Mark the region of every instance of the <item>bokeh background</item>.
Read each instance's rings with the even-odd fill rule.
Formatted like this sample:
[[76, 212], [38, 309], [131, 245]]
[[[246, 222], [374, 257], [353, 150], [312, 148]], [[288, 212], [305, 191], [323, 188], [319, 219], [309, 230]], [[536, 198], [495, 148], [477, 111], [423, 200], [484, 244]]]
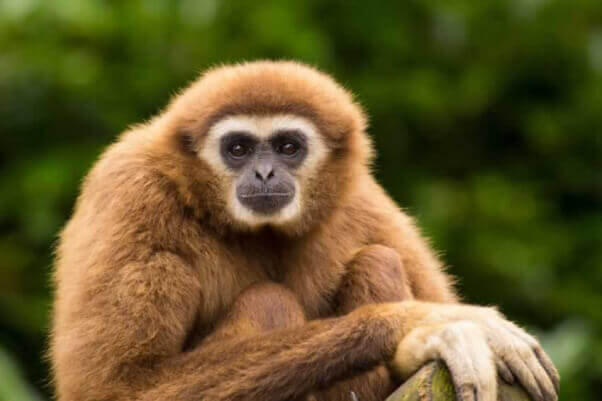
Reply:
[[257, 58], [298, 59], [320, 67], [355, 92], [371, 116], [371, 128], [379, 153], [376, 174], [389, 193], [417, 219], [459, 280], [460, 290], [469, 302], [499, 305], [506, 314], [537, 334], [562, 371], [562, 400], [597, 400], [602, 392], [602, 4], [600, 0], [356, 1], [341, 0], [267, 1], [170, 0], [111, 1], [107, 0], [0, 0], [0, 400], [22, 401], [45, 400], [51, 398], [47, 364], [43, 361], [51, 299], [49, 281], [55, 237], [71, 212], [81, 179], [101, 152], [123, 129], [158, 112], [173, 94], [208, 66]]

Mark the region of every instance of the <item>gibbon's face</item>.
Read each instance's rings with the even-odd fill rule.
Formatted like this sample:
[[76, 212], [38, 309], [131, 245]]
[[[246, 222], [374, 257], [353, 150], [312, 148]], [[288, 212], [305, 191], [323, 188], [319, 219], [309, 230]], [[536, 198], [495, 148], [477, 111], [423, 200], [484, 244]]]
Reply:
[[299, 116], [287, 114], [262, 116], [244, 115], [227, 116], [212, 125], [198, 155], [208, 163], [217, 174], [223, 176], [227, 194], [227, 210], [237, 221], [253, 226], [268, 224], [282, 224], [295, 220], [300, 216], [304, 193], [303, 189], [307, 180], [314, 176], [316, 171], [327, 155], [328, 149], [316, 127], [309, 119]]
[[341, 206], [363, 175], [368, 174], [372, 148], [365, 131], [366, 123], [362, 110], [353, 100], [352, 95], [327, 75], [302, 64], [284, 61], [258, 61], [210, 69], [171, 102], [166, 112], [157, 119], [156, 137], [170, 141], [168, 147], [159, 139], [160, 148], [170, 152], [177, 149], [178, 161], [170, 157], [166, 170], [177, 184], [183, 200], [198, 216], [218, 230], [253, 230], [269, 226], [286, 235], [301, 235], [320, 225]]

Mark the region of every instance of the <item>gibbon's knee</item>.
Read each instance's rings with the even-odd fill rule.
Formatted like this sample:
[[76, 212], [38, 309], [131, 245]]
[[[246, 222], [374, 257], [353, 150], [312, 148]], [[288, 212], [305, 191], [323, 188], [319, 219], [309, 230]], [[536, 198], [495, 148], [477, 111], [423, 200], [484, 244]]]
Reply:
[[231, 316], [235, 319], [239, 318], [251, 322], [260, 332], [290, 327], [303, 324], [305, 321], [305, 316], [302, 308], [295, 296], [290, 290], [281, 285], [274, 283], [265, 282], [251, 285], [242, 292], [235, 301], [232, 309]]
[[372, 303], [397, 302], [413, 298], [406, 273], [399, 254], [394, 249], [381, 245], [369, 245], [362, 248], [347, 265], [347, 273], [342, 282], [338, 293], [339, 312], [345, 314], [362, 305]]

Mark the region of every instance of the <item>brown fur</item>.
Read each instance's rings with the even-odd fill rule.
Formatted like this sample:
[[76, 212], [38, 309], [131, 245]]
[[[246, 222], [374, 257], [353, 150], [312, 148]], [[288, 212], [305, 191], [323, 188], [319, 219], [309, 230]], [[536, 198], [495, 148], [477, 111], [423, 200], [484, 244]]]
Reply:
[[[296, 63], [259, 62], [210, 70], [173, 101], [166, 111], [151, 121], [126, 133], [104, 153], [85, 181], [73, 215], [61, 235], [55, 266], [55, 297], [51, 356], [59, 401], [126, 400], [284, 400], [298, 397], [375, 367], [380, 383], [383, 369], [376, 366], [391, 357], [399, 340], [431, 308], [422, 303], [381, 304], [356, 307], [364, 303], [411, 299], [449, 303], [457, 300], [448, 277], [442, 272], [441, 265], [408, 216], [403, 214], [372, 177], [369, 167], [372, 151], [365, 130], [365, 117], [350, 95], [322, 73]], [[203, 138], [211, 124], [226, 115], [244, 113], [256, 114], [295, 113], [312, 119], [330, 147], [329, 158], [308, 185], [301, 218], [284, 226], [252, 230], [233, 220], [226, 210], [222, 182], [191, 150], [203, 146]], [[276, 281], [280, 286], [257, 291], [253, 284]], [[374, 275], [368, 271], [381, 265], [393, 266]], [[383, 246], [367, 252], [360, 249], [375, 244]]]
[[[413, 297], [407, 283], [404, 270], [397, 252], [391, 248], [380, 245], [368, 245], [360, 250], [346, 266], [346, 274], [337, 293], [337, 315], [345, 315], [362, 306], [376, 303], [397, 302], [411, 300]], [[344, 380], [312, 395], [315, 401], [352, 401], [351, 392], [354, 392], [358, 400], [383, 400], [395, 389], [395, 383], [384, 363], [364, 373]]]

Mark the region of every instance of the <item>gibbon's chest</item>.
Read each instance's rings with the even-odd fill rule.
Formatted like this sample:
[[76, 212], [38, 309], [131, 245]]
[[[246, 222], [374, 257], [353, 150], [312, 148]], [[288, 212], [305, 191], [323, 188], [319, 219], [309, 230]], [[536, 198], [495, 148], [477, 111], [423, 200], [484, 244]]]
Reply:
[[335, 249], [323, 246], [289, 247], [285, 244], [267, 241], [257, 241], [252, 239], [247, 241], [233, 241], [224, 246], [213, 245], [207, 256], [201, 260], [198, 267], [203, 288], [203, 301], [199, 308], [200, 325], [209, 329], [216, 324], [220, 317], [225, 315], [238, 295], [247, 287], [258, 282], [269, 281], [278, 283], [290, 289], [304, 308], [308, 320], [331, 316], [334, 312], [334, 300], [341, 281], [345, 273], [344, 262], [352, 256], [352, 246], [342, 249]]

